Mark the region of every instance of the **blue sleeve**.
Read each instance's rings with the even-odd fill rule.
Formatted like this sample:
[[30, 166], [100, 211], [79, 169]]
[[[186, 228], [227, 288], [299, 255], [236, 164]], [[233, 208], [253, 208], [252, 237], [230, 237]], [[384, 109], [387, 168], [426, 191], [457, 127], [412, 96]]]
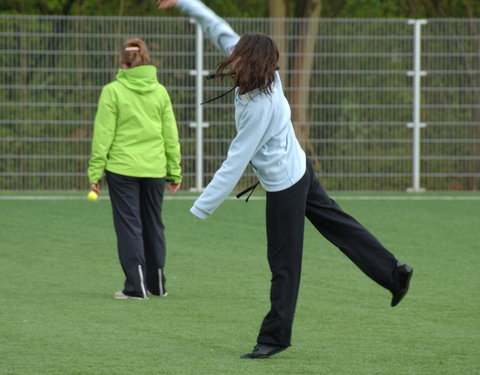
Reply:
[[214, 210], [219, 207], [236, 186], [249, 162], [261, 146], [264, 135], [269, 124], [272, 113], [272, 106], [267, 107], [263, 106], [258, 102], [251, 101], [243, 110], [239, 117], [239, 129], [237, 135], [231, 142], [226, 159], [214, 175], [213, 178], [204, 191], [195, 202], [190, 211], [196, 216], [202, 219], [213, 213]]
[[201, 26], [206, 35], [218, 49], [222, 51], [227, 55], [228, 55], [237, 43], [239, 39], [239, 37], [227, 22], [218, 16], [210, 9], [198, 0], [179, 0], [176, 6], [178, 8], [186, 15], [195, 19]]

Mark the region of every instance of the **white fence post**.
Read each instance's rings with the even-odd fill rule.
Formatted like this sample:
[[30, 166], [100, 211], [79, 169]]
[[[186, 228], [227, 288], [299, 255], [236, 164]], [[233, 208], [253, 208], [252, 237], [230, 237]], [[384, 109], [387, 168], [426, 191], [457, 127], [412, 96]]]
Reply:
[[203, 123], [203, 109], [201, 104], [203, 101], [203, 77], [209, 73], [203, 70], [203, 57], [204, 53], [203, 38], [203, 31], [200, 25], [195, 20], [191, 19], [190, 22], [196, 25], [196, 44], [195, 51], [196, 57], [195, 70], [191, 70], [190, 74], [196, 76], [196, 90], [195, 101], [196, 121], [190, 123], [190, 127], [196, 128], [196, 142], [195, 179], [196, 183], [195, 188], [192, 188], [191, 191], [200, 192], [204, 190], [203, 183], [203, 128], [208, 127], [208, 123]]
[[425, 71], [421, 71], [421, 26], [428, 23], [426, 20], [409, 20], [407, 23], [414, 26], [414, 40], [413, 71], [407, 72], [407, 75], [413, 77], [413, 122], [407, 124], [407, 126], [413, 129], [413, 167], [412, 186], [406, 190], [409, 192], [423, 192], [426, 190], [420, 187], [420, 142], [421, 138], [419, 130], [427, 125], [420, 121], [421, 109], [421, 78], [427, 74]]

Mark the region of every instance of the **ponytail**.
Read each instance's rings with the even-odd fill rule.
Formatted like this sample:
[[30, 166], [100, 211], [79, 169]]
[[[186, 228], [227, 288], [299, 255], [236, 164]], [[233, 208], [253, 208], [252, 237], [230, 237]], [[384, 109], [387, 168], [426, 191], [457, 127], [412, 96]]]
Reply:
[[136, 38], [132, 38], [125, 41], [125, 42], [120, 55], [120, 62], [125, 65], [129, 68], [132, 68], [143, 65], [150, 65], [150, 59], [148, 50], [144, 41]]

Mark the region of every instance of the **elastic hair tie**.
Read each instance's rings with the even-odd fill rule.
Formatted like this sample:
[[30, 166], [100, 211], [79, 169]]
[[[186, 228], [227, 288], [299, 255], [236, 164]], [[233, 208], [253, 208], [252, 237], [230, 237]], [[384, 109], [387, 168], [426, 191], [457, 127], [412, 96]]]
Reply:
[[139, 49], [139, 47], [127, 47], [126, 46], [125, 51], [138, 51]]

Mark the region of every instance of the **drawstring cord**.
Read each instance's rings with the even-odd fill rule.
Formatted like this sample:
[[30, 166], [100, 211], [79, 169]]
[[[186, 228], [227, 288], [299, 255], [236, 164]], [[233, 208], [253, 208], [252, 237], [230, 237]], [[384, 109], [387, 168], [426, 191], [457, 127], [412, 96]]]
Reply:
[[259, 185], [259, 182], [258, 182], [244, 190], [236, 195], [237, 200], [238, 199], [247, 193], [250, 192], [245, 201], [246, 202], [248, 202], [249, 199], [252, 194], [257, 186]]
[[200, 104], [203, 105], [212, 102], [225, 96], [231, 92], [237, 87], [235, 86], [236, 87], [232, 87], [231, 89], [224, 93], [216, 97], [210, 99]]
[[[206, 101], [201, 103], [201, 105], [207, 104], [221, 98], [225, 96], [234, 90], [237, 86], [235, 86], [231, 88], [231, 89], [224, 93], [220, 95], [210, 99]], [[207, 75], [206, 79], [209, 80], [217, 78], [217, 75], [215, 74], [210, 74], [208, 75]], [[233, 74], [233, 73], [229, 75], [232, 76]], [[221, 77], [220, 75], [219, 77]]]

